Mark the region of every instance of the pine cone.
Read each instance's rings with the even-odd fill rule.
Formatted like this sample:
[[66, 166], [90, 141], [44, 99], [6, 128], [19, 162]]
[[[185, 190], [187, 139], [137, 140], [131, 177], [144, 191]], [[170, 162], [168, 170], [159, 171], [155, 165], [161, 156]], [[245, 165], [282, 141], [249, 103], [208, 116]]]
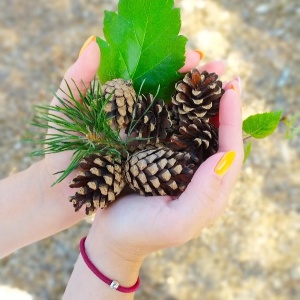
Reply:
[[183, 152], [175, 152], [167, 148], [160, 147], [160, 148], [147, 149], [136, 152], [131, 156], [130, 156], [125, 164], [125, 176], [128, 183], [132, 189], [138, 192], [142, 195], [150, 196], [155, 195], [169, 195], [174, 196], [183, 192], [191, 180], [194, 173], [194, 164], [189, 153]]
[[222, 86], [222, 82], [218, 80], [218, 75], [214, 73], [209, 73], [205, 71], [200, 73], [198, 69], [193, 69], [192, 71], [186, 74], [184, 78], [175, 84], [176, 91], [172, 98], [173, 109], [174, 117], [181, 120], [192, 120], [196, 118], [203, 118], [207, 119], [219, 113], [219, 105], [221, 97], [224, 93]]
[[93, 213], [98, 207], [105, 208], [110, 203], [116, 200], [116, 196], [119, 195], [125, 185], [125, 181], [123, 175], [122, 165], [120, 160], [104, 153], [99, 154], [95, 154], [87, 157], [81, 161], [79, 165], [82, 170], [78, 172], [77, 176], [72, 181], [69, 186], [72, 188], [79, 188], [75, 195], [70, 198], [70, 202], [72, 202], [76, 212], [85, 204], [86, 206], [86, 214], [89, 215]]
[[124, 133], [129, 134], [129, 138], [141, 138], [141, 140], [135, 140], [129, 144], [129, 150], [134, 151], [137, 149], [144, 149], [146, 145], [156, 145], [163, 141], [167, 136], [167, 129], [170, 128], [172, 123], [169, 114], [167, 107], [162, 99], [154, 99], [153, 95], [149, 94], [147, 96], [143, 95], [138, 97], [136, 104], [134, 118], [132, 125], [133, 131], [132, 129], [131, 133], [128, 125]]
[[136, 94], [131, 81], [126, 81], [122, 79], [116, 79], [106, 82], [102, 87], [102, 92], [105, 99], [110, 99], [106, 105], [105, 110], [107, 112], [107, 116], [111, 118], [111, 124], [117, 128], [121, 128], [126, 125], [130, 122], [134, 104], [136, 100]]
[[193, 119], [195, 120], [179, 121], [179, 133], [175, 133], [171, 136], [170, 141], [168, 145], [172, 150], [179, 151], [185, 151], [190, 153], [194, 161], [199, 165], [209, 157], [214, 154], [218, 151], [218, 130], [213, 125], [202, 119]]

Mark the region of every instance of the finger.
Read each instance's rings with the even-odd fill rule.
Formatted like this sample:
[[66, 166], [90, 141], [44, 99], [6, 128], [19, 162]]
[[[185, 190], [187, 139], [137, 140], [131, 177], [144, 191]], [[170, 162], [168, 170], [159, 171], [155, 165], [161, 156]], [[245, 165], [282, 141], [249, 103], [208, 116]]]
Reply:
[[209, 73], [215, 73], [220, 76], [225, 73], [226, 67], [226, 62], [221, 60], [220, 61], [216, 61], [210, 62], [204, 65], [199, 68], [199, 71], [204, 71], [204, 70], [208, 72]]
[[[220, 189], [222, 180], [223, 173], [217, 172], [219, 163], [224, 167], [221, 159], [225, 157], [225, 153], [217, 153], [206, 160], [198, 169], [194, 175], [190, 183], [182, 195], [176, 200], [171, 201], [169, 204], [179, 215], [176, 217], [181, 218], [185, 216], [184, 227], [195, 229], [195, 227], [202, 228], [211, 222], [211, 219], [214, 214], [213, 209], [220, 193]], [[226, 167], [229, 168], [231, 161], [228, 161]]]
[[[236, 78], [232, 81], [228, 82], [223, 82], [223, 88], [225, 91], [229, 89], [234, 89], [236, 91], [240, 93], [240, 87], [239, 83]], [[212, 124], [217, 128], [219, 128], [219, 112], [218, 114], [210, 118], [209, 121]]]
[[225, 91], [231, 89], [237, 92], [239, 96], [240, 94], [241, 96], [241, 87], [238, 81], [236, 80], [238, 79], [235, 79], [231, 81], [225, 83], [224, 81], [223, 84], [223, 88]]
[[240, 96], [242, 94], [243, 86], [241, 78], [238, 76], [237, 75], [234, 79], [238, 84], [239, 89], [240, 93]]
[[[203, 55], [201, 51], [196, 51], [188, 50], [186, 53], [186, 60], [185, 64], [179, 71], [180, 73], [184, 73], [188, 72], [194, 68], [198, 66], [200, 60], [202, 59]], [[199, 68], [200, 72], [205, 70], [210, 73], [215, 73], [220, 76], [225, 72], [226, 68], [226, 62], [222, 60], [218, 61], [216, 61], [210, 62], [200, 67]], [[200, 55], [198, 54], [201, 53]]]
[[[92, 81], [96, 75], [99, 67], [100, 61], [100, 54], [99, 47], [95, 41], [92, 41], [86, 48], [82, 53], [74, 64], [69, 68], [65, 74], [64, 78], [61, 83], [60, 87], [56, 94], [56, 96], [62, 98], [66, 98], [69, 93], [67, 83], [71, 90], [73, 95], [76, 100], [80, 100], [80, 93], [85, 94], [87, 89]], [[60, 104], [57, 98], [54, 97], [50, 105], [58, 105]]]
[[[211, 223], [214, 218], [220, 215], [226, 205], [229, 194], [236, 180], [240, 170], [243, 158], [242, 127], [242, 122], [240, 104], [240, 98], [238, 92], [230, 88], [236, 83], [234, 82], [221, 98], [220, 111], [220, 120], [219, 139], [220, 147], [219, 152], [208, 159], [200, 166], [186, 190], [177, 200], [170, 202], [170, 206], [176, 209], [180, 213], [179, 217], [185, 216], [185, 229], [193, 228], [190, 235], [196, 235], [201, 228]], [[220, 162], [221, 159], [225, 171], [220, 176], [216, 171]]]
[[226, 152], [232, 150], [236, 152], [236, 158], [233, 164], [228, 173], [224, 178], [222, 184], [222, 191], [225, 196], [228, 196], [231, 191], [233, 186], [236, 181], [240, 171], [242, 164], [244, 156], [243, 140], [242, 133], [242, 119], [241, 106], [240, 95], [238, 89], [240, 88], [236, 80], [228, 84], [233, 88], [228, 88], [222, 98], [220, 104], [220, 112], [219, 119], [220, 123], [219, 132], [219, 152]]
[[243, 142], [242, 139], [242, 122], [241, 105], [239, 93], [238, 88], [234, 82], [228, 84], [230, 88], [226, 87], [225, 89], [227, 89], [222, 97], [220, 102], [219, 119], [220, 124], [219, 129], [219, 151], [226, 152], [231, 150], [235, 150], [239, 153], [241, 150]]
[[199, 62], [203, 57], [203, 55], [201, 51], [199, 51], [187, 50], [185, 55], [186, 57], [185, 65], [178, 71], [181, 73], [186, 73], [193, 69], [194, 68], [198, 66]]

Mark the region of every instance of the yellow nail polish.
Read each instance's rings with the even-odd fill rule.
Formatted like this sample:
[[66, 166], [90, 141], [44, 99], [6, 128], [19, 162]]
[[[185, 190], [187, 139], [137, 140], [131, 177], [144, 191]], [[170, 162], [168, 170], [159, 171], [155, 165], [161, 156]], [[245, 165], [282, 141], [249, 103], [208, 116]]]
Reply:
[[215, 168], [215, 173], [221, 176], [225, 175], [226, 173], [229, 169], [234, 161], [236, 155], [235, 151], [229, 151], [224, 155], [218, 163], [216, 167]]
[[79, 56], [82, 54], [87, 47], [92, 41], [96, 41], [96, 37], [93, 35], [89, 37], [83, 45], [79, 53]]
[[203, 52], [199, 50], [195, 50], [195, 52], [197, 52], [200, 56], [201, 61], [202, 60], [204, 56], [204, 53]]

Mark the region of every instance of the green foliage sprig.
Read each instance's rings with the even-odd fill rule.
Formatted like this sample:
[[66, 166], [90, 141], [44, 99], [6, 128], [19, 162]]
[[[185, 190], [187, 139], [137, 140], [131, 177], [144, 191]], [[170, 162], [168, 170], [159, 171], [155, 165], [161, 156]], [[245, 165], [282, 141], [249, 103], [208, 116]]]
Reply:
[[247, 139], [253, 138], [258, 139], [262, 139], [267, 137], [273, 133], [277, 128], [282, 117], [282, 111], [277, 111], [273, 112], [269, 112], [258, 114], [252, 115], [243, 121], [244, 143], [245, 141], [244, 148], [245, 155], [244, 158], [244, 163], [248, 158], [252, 148], [252, 143]]
[[283, 116], [283, 111], [279, 111], [269, 112], [259, 114], [255, 114], [250, 116], [243, 121], [244, 143], [244, 148], [245, 156], [244, 161], [248, 160], [252, 147], [252, 143], [248, 140], [251, 138], [259, 139], [263, 139], [273, 134], [281, 122], [283, 122], [286, 126], [286, 133], [285, 135], [287, 139], [291, 139], [300, 133], [300, 127], [296, 125], [297, 122], [300, 118], [299, 114], [290, 117], [286, 116]]

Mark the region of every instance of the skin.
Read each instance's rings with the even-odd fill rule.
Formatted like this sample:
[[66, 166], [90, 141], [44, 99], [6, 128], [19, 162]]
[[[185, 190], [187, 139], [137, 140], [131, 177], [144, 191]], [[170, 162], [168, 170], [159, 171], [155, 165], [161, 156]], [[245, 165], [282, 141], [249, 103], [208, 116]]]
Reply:
[[[186, 190], [181, 196], [175, 199], [168, 197], [144, 197], [134, 194], [127, 195], [112, 204], [109, 209], [98, 210], [86, 241], [86, 252], [98, 269], [108, 277], [117, 280], [124, 286], [132, 286], [136, 281], [142, 262], [148, 254], [159, 249], [181, 245], [198, 236], [203, 228], [211, 224], [224, 211], [231, 191], [236, 181], [242, 165], [243, 157], [242, 124], [239, 81], [235, 79], [224, 87], [226, 91], [221, 100], [219, 122], [219, 152], [208, 159], [200, 166]], [[48, 155], [42, 160], [26, 170], [0, 182], [0, 207], [0, 257], [3, 257], [20, 248], [70, 227], [84, 218], [84, 210], [76, 213], [66, 199], [75, 192], [68, 187], [68, 183], [74, 177], [74, 173], [61, 183], [51, 188], [51, 184], [58, 178], [52, 174], [65, 168], [69, 163], [72, 153], [64, 153]], [[99, 280], [87, 267], [80, 254], [65, 292], [64, 299], [133, 299], [134, 294], [124, 294], [113, 290]], [[91, 42], [78, 59], [67, 71], [64, 78], [71, 85], [74, 95], [79, 99], [73, 79], [83, 94], [96, 74], [100, 61], [99, 48], [95, 42]], [[225, 153], [234, 150], [236, 154], [235, 160], [224, 177], [215, 172], [216, 166]], [[186, 72], [198, 65], [200, 55], [190, 50], [186, 55], [186, 64], [179, 72]], [[224, 62], [213, 62], [199, 68], [221, 75], [225, 69]], [[67, 91], [64, 79], [59, 88]], [[57, 106], [58, 102], [55, 97], [50, 104]], [[57, 95], [63, 96], [59, 89]]]

